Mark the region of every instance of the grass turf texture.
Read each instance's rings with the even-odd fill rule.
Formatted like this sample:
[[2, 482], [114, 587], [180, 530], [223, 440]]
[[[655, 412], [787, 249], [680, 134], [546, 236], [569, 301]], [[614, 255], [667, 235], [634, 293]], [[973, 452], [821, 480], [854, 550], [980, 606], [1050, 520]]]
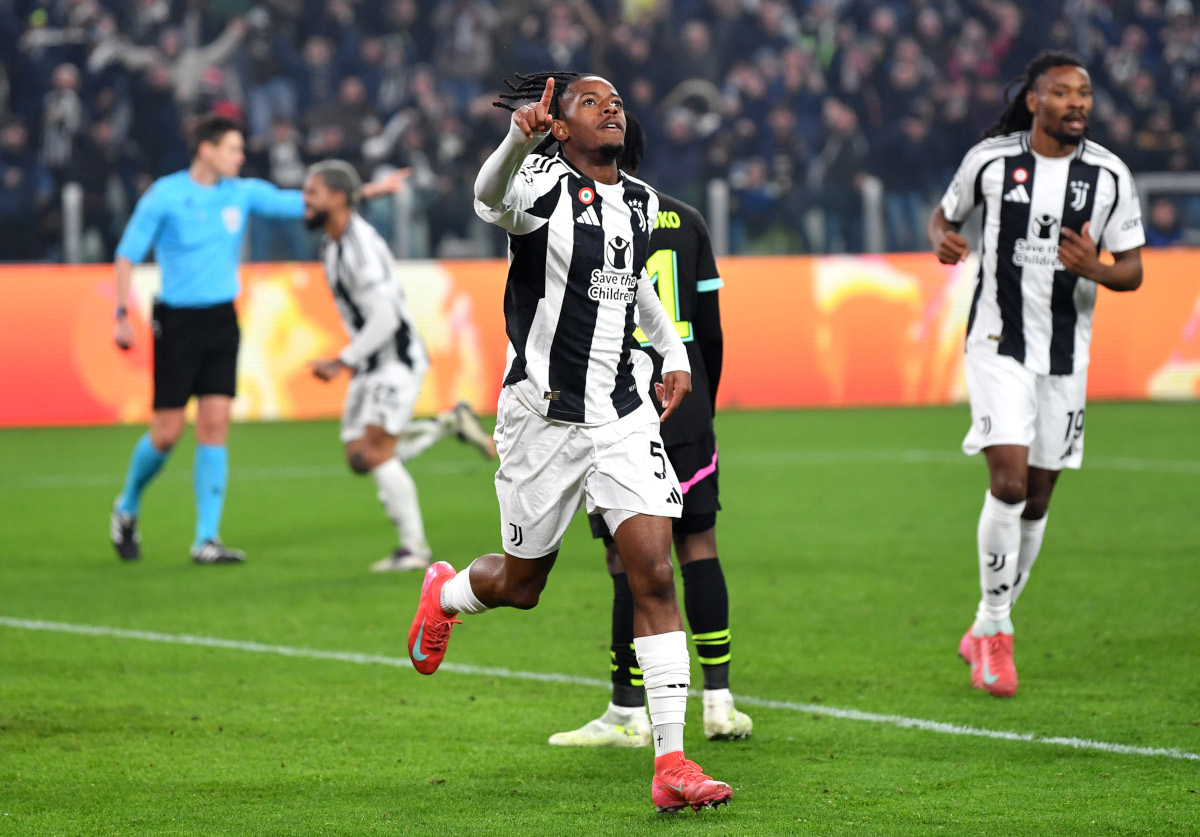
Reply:
[[[607, 698], [603, 688], [444, 671], [429, 679], [403, 668], [0, 626], [0, 834], [180, 835], [821, 833], [1194, 834], [1200, 831], [1200, 762], [954, 735], [744, 704], [755, 720], [755, 736], [741, 744], [704, 742], [698, 700], [690, 701], [687, 754], [736, 789], [730, 809], [655, 816], [649, 798], [651, 752], [550, 748], [546, 737], [599, 715]], [[724, 510], [717, 529], [732, 602], [734, 694], [925, 719], [980, 728], [1200, 752], [1199, 527], [1200, 405], [1090, 405], [1085, 466], [1060, 480], [1043, 553], [1016, 612], [1019, 695], [1003, 701], [972, 690], [955, 648], [978, 599], [974, 531], [986, 481], [984, 464], [957, 454], [966, 408], [724, 414], [719, 419]], [[401, 657], [421, 575], [377, 576], [365, 569], [393, 545], [371, 482], [344, 472], [334, 424], [238, 425], [231, 436], [232, 477], [223, 535], [250, 556], [245, 567], [194, 567], [186, 556], [193, 522], [189, 444], [182, 444], [143, 502], [143, 560], [122, 565], [107, 542], [107, 516], [138, 427], [0, 431], [0, 616]], [[577, 518], [538, 609], [467, 617], [452, 638], [447, 663], [606, 679], [610, 592], [601, 553]], [[500, 539], [490, 465], [451, 440], [412, 463], [435, 553], [460, 568]]]

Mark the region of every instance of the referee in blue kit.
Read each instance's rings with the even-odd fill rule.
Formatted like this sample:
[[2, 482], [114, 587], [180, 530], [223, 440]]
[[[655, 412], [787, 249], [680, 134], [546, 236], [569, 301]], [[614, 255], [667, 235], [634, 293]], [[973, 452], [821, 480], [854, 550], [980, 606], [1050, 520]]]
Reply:
[[[153, 415], [149, 429], [134, 446], [123, 491], [112, 505], [110, 538], [120, 558], [129, 561], [140, 557], [139, 511], [142, 493], [163, 465], [186, 426], [185, 407], [192, 394], [198, 397], [193, 483], [196, 507], [196, 527], [190, 555], [199, 564], [241, 563], [245, 553], [222, 544], [219, 533], [228, 477], [227, 437], [235, 388], [240, 332], [233, 303], [239, 291], [239, 256], [249, 214], [301, 220], [305, 210], [300, 190], [282, 190], [263, 180], [237, 177], [244, 161], [244, 138], [239, 124], [215, 115], [200, 122], [195, 131], [193, 161], [188, 169], [158, 179], [139, 201], [117, 249], [115, 263], [117, 299], [114, 343], [124, 351], [135, 343], [126, 308], [134, 264], [143, 260], [152, 247], [161, 272], [161, 291], [153, 310]], [[398, 184], [382, 181], [364, 187], [365, 197], [396, 190]]]

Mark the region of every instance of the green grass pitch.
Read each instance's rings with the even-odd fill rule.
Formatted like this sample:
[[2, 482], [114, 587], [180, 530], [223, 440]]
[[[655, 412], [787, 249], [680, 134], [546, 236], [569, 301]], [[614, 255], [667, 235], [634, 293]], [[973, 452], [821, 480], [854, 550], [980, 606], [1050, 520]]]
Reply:
[[[186, 558], [193, 520], [189, 443], [181, 446], [143, 503], [143, 560], [122, 565], [107, 542], [107, 512], [140, 427], [0, 431], [0, 835], [233, 835], [1018, 834], [1200, 834], [1200, 734], [1200, 404], [1096, 404], [1089, 406], [1085, 468], [1060, 480], [1041, 559], [1015, 614], [1020, 693], [1009, 701], [972, 691], [955, 648], [978, 599], [974, 530], [986, 483], [985, 465], [958, 453], [966, 408], [727, 413], [719, 417], [724, 505], [717, 531], [732, 600], [733, 689], [756, 723], [753, 738], [741, 743], [707, 743], [694, 699], [686, 733], [688, 755], [736, 789], [730, 808], [660, 818], [650, 804], [651, 753], [550, 748], [546, 737], [595, 717], [605, 706], [610, 585], [582, 517], [574, 522], [539, 608], [468, 617], [454, 632], [444, 670], [427, 679], [401, 664], [420, 575], [376, 577], [366, 567], [391, 549], [393, 533], [374, 497], [373, 484], [345, 471], [332, 422], [235, 426], [231, 441], [232, 477], [223, 535], [250, 556], [244, 567], [196, 567]], [[461, 567], [500, 541], [491, 467], [475, 452], [450, 440], [412, 463], [436, 555]], [[929, 723], [907, 727], [879, 716], [897, 716]], [[89, 626], [100, 633], [65, 632], [61, 626]]]

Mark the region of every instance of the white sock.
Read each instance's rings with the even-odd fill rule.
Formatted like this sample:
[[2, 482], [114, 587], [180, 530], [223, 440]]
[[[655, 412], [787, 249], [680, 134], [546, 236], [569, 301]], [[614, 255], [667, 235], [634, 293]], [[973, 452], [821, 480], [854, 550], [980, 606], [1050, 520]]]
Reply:
[[634, 638], [635, 653], [642, 673], [652, 726], [656, 758], [669, 753], [682, 752], [688, 686], [690, 685], [690, 660], [685, 631], [676, 631], [657, 635]]
[[484, 612], [490, 609], [477, 599], [471, 587], [470, 580], [470, 565], [444, 584], [441, 592], [440, 603], [444, 611], [450, 614], [459, 613], [475, 614]]
[[432, 553], [426, 538], [418, 500], [416, 485], [399, 460], [393, 457], [371, 471], [377, 485], [379, 498], [389, 517], [397, 527], [400, 545], [415, 554], [427, 556]]
[[1041, 548], [1047, 523], [1047, 515], [1035, 520], [1021, 519], [1021, 542], [1017, 568], [1017, 573], [1013, 586], [1011, 597], [1011, 603], [1014, 607], [1018, 598], [1028, 582], [1032, 567], [1037, 558]]
[[402, 461], [411, 460], [448, 435], [453, 430], [440, 417], [436, 419], [425, 419], [414, 421], [408, 424], [397, 439], [396, 456]]
[[980, 615], [986, 621], [999, 622], [1008, 618], [1011, 612], [1012, 596], [1021, 544], [1020, 516], [1025, 506], [1025, 501], [1015, 504], [1007, 504], [994, 497], [989, 491], [986, 495], [977, 530], [982, 601], [977, 616], [976, 628], [979, 627]]

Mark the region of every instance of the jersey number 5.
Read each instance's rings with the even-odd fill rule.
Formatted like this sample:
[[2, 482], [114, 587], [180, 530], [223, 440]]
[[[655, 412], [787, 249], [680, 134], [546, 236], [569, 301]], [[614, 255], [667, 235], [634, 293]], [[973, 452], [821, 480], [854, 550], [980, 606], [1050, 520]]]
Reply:
[[[656, 287], [663, 306], [674, 325], [676, 332], [685, 343], [693, 340], [692, 326], [690, 321], [680, 319], [678, 284], [678, 261], [676, 251], [669, 249], [656, 250], [647, 260], [646, 268], [652, 282], [656, 282]], [[634, 330], [634, 337], [643, 347], [649, 347], [651, 343], [644, 331], [639, 327]]]

